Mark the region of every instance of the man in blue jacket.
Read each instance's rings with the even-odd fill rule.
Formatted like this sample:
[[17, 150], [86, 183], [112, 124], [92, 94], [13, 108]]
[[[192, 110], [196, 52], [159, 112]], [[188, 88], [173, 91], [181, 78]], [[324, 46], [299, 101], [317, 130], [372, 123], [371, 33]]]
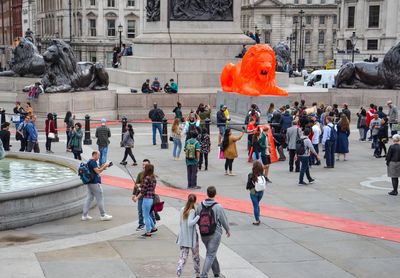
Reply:
[[38, 141], [38, 132], [35, 124], [36, 120], [36, 116], [34, 115], [33, 114], [29, 123], [28, 123], [26, 127], [27, 137], [27, 147], [26, 151], [31, 153], [32, 149], [35, 153], [39, 153], [40, 151]]

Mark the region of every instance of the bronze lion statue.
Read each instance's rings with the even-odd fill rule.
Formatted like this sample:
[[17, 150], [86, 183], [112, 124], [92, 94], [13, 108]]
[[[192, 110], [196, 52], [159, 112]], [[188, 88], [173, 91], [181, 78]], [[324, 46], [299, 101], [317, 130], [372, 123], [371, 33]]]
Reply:
[[276, 57], [276, 71], [279, 72], [285, 72], [285, 70], [287, 63], [290, 63], [291, 57], [289, 46], [285, 43], [283, 42], [279, 42], [278, 44], [273, 47]]
[[356, 88], [379, 89], [400, 89], [400, 42], [389, 50], [384, 57], [383, 61], [379, 62], [364, 62], [348, 63], [342, 66], [337, 75], [335, 80], [337, 88]]
[[39, 53], [36, 47], [32, 42], [32, 41], [26, 38], [22, 38], [17, 46], [13, 50], [13, 58], [11, 61], [11, 70], [8, 71], [0, 72], [0, 76], [16, 76], [25, 77], [23, 76], [32, 77], [39, 77], [44, 75], [45, 69], [45, 63], [43, 57]]
[[103, 65], [99, 63], [94, 64], [89, 62], [77, 62], [77, 61], [70, 45], [61, 40], [53, 40], [51, 44], [43, 55], [46, 67], [42, 82], [46, 93], [67, 92], [85, 90], [108, 90], [109, 77]]

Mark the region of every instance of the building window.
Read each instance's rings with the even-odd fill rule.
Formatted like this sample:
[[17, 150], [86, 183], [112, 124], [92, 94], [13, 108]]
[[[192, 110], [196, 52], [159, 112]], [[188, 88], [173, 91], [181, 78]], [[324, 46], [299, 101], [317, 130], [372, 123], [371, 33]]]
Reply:
[[96, 6], [96, 0], [90, 0], [90, 6]]
[[266, 25], [270, 25], [271, 23], [271, 16], [270, 15], [266, 15], [265, 18], [265, 23]]
[[115, 21], [114, 19], [110, 19], [108, 20], [107, 21], [107, 35], [111, 37], [116, 36]]
[[294, 0], [294, 4], [299, 4], [299, 0]]
[[115, 0], [107, 0], [107, 6], [110, 7], [115, 7]]
[[319, 16], [319, 24], [321, 25], [325, 25], [325, 16]]
[[298, 16], [293, 16], [293, 24], [298, 23]]
[[333, 42], [335, 43], [337, 39], [337, 32], [335, 31], [333, 31]]
[[130, 7], [134, 7], [135, 5], [135, 0], [128, 0], [127, 2], [127, 6]]
[[306, 16], [306, 24], [309, 24], [310, 26], [312, 19], [312, 17], [310, 16]]
[[134, 20], [128, 20], [127, 23], [127, 37], [130, 38], [135, 38], [136, 32], [136, 21]]
[[325, 32], [323, 31], [319, 31], [318, 43], [320, 44], [324, 44], [325, 42]]
[[264, 41], [266, 44], [270, 44], [271, 42], [271, 32], [269, 31], [265, 31], [264, 36], [265, 37]]
[[368, 27], [371, 28], [378, 28], [379, 26], [379, 22], [380, 6], [369, 6], [369, 23]]
[[367, 50], [378, 50], [378, 40], [368, 40], [367, 43]]
[[349, 51], [350, 50], [351, 51], [353, 47], [351, 41], [352, 40], [346, 40], [346, 50]]
[[336, 26], [337, 22], [337, 15], [334, 15], [333, 18], [333, 24], [335, 24]]
[[312, 0], [307, 0], [307, 4], [312, 4]]
[[96, 37], [96, 19], [89, 19], [89, 35], [92, 37]]
[[309, 31], [308, 30], [305, 34], [305, 44], [310, 44], [311, 40], [311, 32]]
[[80, 17], [78, 20], [78, 36], [81, 37], [82, 35], [82, 26], [83, 28], [82, 20]]
[[352, 7], [348, 7], [348, 22], [347, 27], [350, 28], [354, 28], [355, 14], [355, 8], [354, 6]]
[[96, 53], [95, 51], [90, 51], [88, 52], [89, 60], [90, 62], [95, 63], [97, 62]]

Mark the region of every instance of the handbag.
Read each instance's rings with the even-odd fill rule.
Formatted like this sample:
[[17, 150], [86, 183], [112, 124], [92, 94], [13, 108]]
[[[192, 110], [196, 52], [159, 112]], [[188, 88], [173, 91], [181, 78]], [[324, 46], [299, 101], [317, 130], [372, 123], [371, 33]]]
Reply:
[[169, 142], [170, 140], [171, 142], [175, 140], [174, 139], [171, 135], [169, 138]]
[[260, 176], [257, 178], [257, 182], [254, 183], [255, 187], [255, 189], [257, 192], [264, 191], [266, 188], [266, 183], [267, 183], [265, 178], [264, 176]]
[[48, 133], [48, 138], [51, 139], [55, 139], [55, 133], [51, 132]]
[[220, 149], [219, 147], [219, 158], [220, 160], [224, 160], [225, 159], [224, 152], [221, 147]]

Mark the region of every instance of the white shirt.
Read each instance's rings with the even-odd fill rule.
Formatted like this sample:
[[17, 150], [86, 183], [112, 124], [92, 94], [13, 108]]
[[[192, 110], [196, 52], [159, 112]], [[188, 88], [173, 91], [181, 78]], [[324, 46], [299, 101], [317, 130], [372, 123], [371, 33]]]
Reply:
[[317, 125], [319, 124], [314, 124], [312, 127], [313, 135], [312, 140], [312, 144], [315, 145], [320, 143], [321, 128]]

